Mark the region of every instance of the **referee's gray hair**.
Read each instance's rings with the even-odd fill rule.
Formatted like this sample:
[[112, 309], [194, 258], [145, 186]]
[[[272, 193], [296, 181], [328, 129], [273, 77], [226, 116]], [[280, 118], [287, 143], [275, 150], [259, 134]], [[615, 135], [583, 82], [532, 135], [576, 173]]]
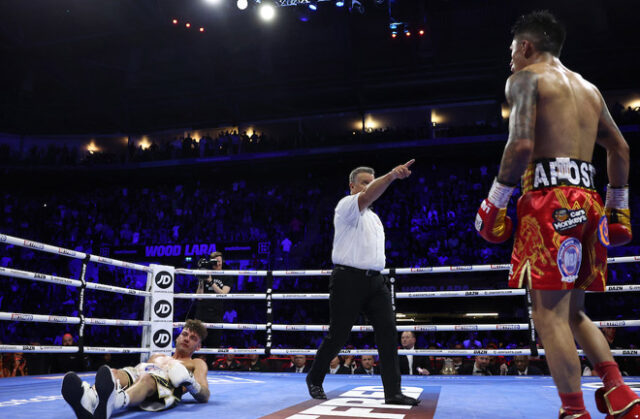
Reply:
[[364, 166], [362, 166], [356, 168], [352, 170], [349, 176], [349, 183], [355, 183], [357, 175], [360, 173], [367, 173], [375, 176], [375, 172], [373, 168]]

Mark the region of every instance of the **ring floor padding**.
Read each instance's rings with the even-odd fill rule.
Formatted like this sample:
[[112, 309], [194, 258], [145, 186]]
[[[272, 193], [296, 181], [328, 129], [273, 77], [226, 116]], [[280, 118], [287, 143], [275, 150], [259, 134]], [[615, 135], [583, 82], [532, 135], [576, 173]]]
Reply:
[[[250, 419], [263, 417], [303, 419], [365, 417], [398, 419], [405, 418], [553, 418], [557, 417], [560, 402], [552, 378], [548, 376], [524, 377], [499, 376], [495, 377], [451, 376], [403, 376], [403, 386], [409, 394], [418, 395], [422, 402], [420, 406], [408, 409], [371, 406], [377, 402], [373, 391], [381, 385], [380, 376], [342, 375], [328, 375], [323, 386], [330, 399], [325, 402], [310, 399], [307, 392], [304, 374], [284, 373], [217, 372], [207, 374], [212, 397], [208, 404], [198, 404], [189, 395], [185, 395], [181, 404], [169, 411], [153, 413], [132, 409], [116, 413], [115, 418], [171, 418], [200, 417]], [[59, 394], [63, 375], [45, 375], [0, 379], [0, 418], [21, 419], [73, 418], [73, 412]], [[601, 385], [598, 377], [583, 377], [582, 386], [586, 405], [594, 418], [604, 416], [596, 410], [593, 394]], [[625, 377], [625, 381], [640, 393], [640, 377]], [[81, 373], [81, 378], [93, 384], [94, 373]]]

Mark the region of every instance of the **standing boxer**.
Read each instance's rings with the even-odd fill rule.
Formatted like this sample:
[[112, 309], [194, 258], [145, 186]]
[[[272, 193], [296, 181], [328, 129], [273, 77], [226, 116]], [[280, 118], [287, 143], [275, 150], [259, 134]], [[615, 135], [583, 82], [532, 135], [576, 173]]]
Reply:
[[[512, 29], [511, 60], [512, 75], [506, 83], [506, 97], [511, 109], [508, 141], [504, 151], [498, 176], [477, 214], [476, 227], [482, 237], [493, 243], [503, 242], [511, 236], [512, 222], [506, 215], [506, 208], [513, 190], [522, 175], [522, 194], [517, 206], [518, 224], [512, 256], [509, 287], [530, 287], [533, 303], [533, 318], [545, 349], [546, 358], [562, 402], [560, 418], [589, 418], [581, 393], [580, 366], [574, 338], [584, 350], [605, 385], [595, 393], [597, 408], [609, 418], [640, 418], [639, 397], [624, 382], [604, 337], [584, 312], [584, 290], [604, 291], [606, 282], [606, 247], [626, 244], [632, 239], [628, 198], [629, 147], [611, 117], [600, 93], [596, 87], [564, 66], [558, 58], [565, 38], [565, 28], [548, 12], [540, 10], [519, 18]], [[596, 142], [607, 150], [608, 184], [605, 205], [595, 190], [592, 157]]]

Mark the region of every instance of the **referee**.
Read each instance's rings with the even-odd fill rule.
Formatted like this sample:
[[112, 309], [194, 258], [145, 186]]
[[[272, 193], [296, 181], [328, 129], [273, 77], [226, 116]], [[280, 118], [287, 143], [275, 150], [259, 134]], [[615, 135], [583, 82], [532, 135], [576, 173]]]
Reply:
[[385, 238], [383, 226], [379, 217], [368, 207], [379, 198], [394, 180], [407, 178], [412, 172], [408, 169], [416, 161], [412, 159], [404, 165], [399, 165], [382, 177], [374, 179], [374, 169], [367, 167], [358, 167], [349, 174], [350, 195], [340, 200], [335, 209], [334, 222], [335, 232], [332, 254], [334, 267], [330, 280], [330, 322], [329, 331], [319, 348], [306, 380], [310, 396], [315, 399], [326, 399], [322, 384], [331, 361], [345, 345], [352, 327], [361, 311], [365, 313], [373, 326], [380, 359], [380, 367], [385, 396], [385, 404], [417, 405], [420, 401], [401, 394], [401, 379], [396, 341], [397, 333], [390, 292], [380, 271], [385, 268]]

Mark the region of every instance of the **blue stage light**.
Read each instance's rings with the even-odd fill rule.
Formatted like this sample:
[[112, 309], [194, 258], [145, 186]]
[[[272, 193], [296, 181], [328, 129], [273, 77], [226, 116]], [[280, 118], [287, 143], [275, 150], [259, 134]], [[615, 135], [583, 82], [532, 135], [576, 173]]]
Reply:
[[343, 7], [344, 5], [344, 1], [336, 1], [335, 3], [336, 7]]

